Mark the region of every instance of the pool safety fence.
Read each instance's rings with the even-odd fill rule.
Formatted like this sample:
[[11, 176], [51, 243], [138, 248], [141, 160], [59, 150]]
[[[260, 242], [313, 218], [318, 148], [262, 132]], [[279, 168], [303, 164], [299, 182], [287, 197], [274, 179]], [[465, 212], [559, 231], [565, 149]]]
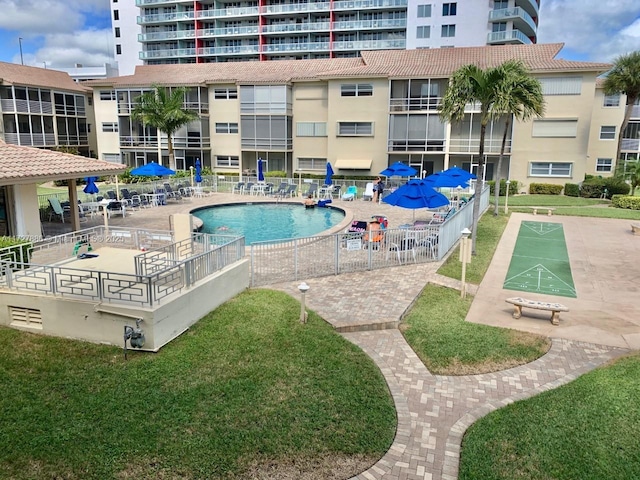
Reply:
[[[294, 239], [280, 240], [253, 243], [250, 247], [251, 286], [262, 286], [281, 282], [294, 281], [351, 272], [367, 271], [405, 264], [432, 262], [442, 260], [447, 253], [460, 240], [462, 229], [471, 227], [472, 221], [474, 198], [440, 224], [411, 226], [383, 230], [379, 235], [372, 232], [342, 232], [337, 234], [312, 236]], [[485, 188], [480, 197], [480, 211], [484, 213], [489, 203], [489, 188]]]
[[[97, 245], [105, 234], [97, 227], [91, 231], [77, 232], [34, 244], [31, 251], [32, 259], [25, 263], [26, 257], [14, 254], [7, 254], [5, 249], [0, 250], [0, 288], [25, 293], [39, 293], [80, 300], [150, 307], [157, 305], [168, 297], [185, 289], [245, 257], [244, 238], [239, 237], [196, 234], [190, 239], [175, 243], [171, 242], [172, 236], [166, 232], [154, 232], [135, 229], [118, 229], [123, 240], [114, 244], [123, 248], [132, 247], [139, 248], [141, 244], [150, 245], [150, 250], [136, 256], [135, 263], [137, 272], [133, 274], [65, 267], [63, 262], [76, 258], [71, 249], [76, 247], [78, 241], [84, 245], [93, 242]], [[58, 262], [37, 263], [34, 259], [57, 258]], [[154, 242], [165, 244], [153, 247]], [[158, 255], [165, 255], [160, 261]], [[110, 234], [114, 234], [114, 230], [110, 228]]]

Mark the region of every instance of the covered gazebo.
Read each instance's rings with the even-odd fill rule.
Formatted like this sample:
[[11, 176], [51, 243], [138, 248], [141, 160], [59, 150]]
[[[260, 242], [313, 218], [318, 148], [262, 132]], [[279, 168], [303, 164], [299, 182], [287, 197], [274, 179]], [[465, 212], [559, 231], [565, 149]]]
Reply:
[[77, 206], [77, 187], [76, 180], [83, 177], [121, 174], [127, 166], [72, 154], [30, 147], [8, 144], [0, 139], [0, 226], [3, 230], [0, 234], [18, 237], [39, 237], [42, 231], [37, 194], [37, 185], [44, 182], [67, 179], [70, 204], [76, 208], [71, 208], [71, 226], [73, 231], [79, 230], [79, 214]]

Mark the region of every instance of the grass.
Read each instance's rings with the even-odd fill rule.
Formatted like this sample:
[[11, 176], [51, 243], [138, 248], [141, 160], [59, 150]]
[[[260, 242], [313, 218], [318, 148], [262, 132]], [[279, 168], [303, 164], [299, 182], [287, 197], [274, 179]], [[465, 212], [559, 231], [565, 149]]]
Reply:
[[476, 422], [467, 432], [463, 440], [459, 480], [493, 479], [498, 480], [526, 479], [531, 480], [563, 479], [598, 480], [623, 480], [640, 478], [640, 451], [637, 447], [640, 433], [640, 356], [638, 353], [586, 374], [569, 384], [524, 401], [517, 402], [494, 412]]
[[[557, 215], [605, 218], [636, 220], [640, 220], [640, 210], [623, 209], [612, 207], [555, 207], [553, 214]], [[514, 208], [509, 207], [509, 211], [516, 211], [520, 212], [531, 213], [531, 209], [521, 208], [516, 207]], [[545, 215], [547, 211], [537, 212]]]
[[538, 335], [466, 322], [465, 318], [472, 301], [471, 296], [461, 300], [459, 291], [434, 285], [427, 285], [409, 313], [404, 319], [401, 327], [407, 341], [431, 373], [445, 375], [468, 375], [502, 370], [533, 361], [548, 351], [550, 344], [549, 338]]
[[[508, 208], [520, 206], [582, 206], [605, 205], [611, 204], [609, 200], [566, 196], [562, 195], [547, 195], [533, 194], [531, 195], [521, 195], [509, 196], [508, 201]], [[505, 197], [499, 197], [499, 204], [504, 206]], [[494, 198], [492, 196], [491, 201], [492, 206]]]
[[365, 470], [387, 451], [395, 435], [396, 413], [386, 383], [374, 362], [311, 311], [308, 325], [299, 324], [299, 302], [284, 293], [252, 289], [220, 307], [157, 354], [133, 352], [125, 362], [121, 349], [30, 334], [6, 328], [0, 328], [0, 417], [0, 478], [121, 479], [191, 478], [222, 479], [263, 478], [345, 478]]

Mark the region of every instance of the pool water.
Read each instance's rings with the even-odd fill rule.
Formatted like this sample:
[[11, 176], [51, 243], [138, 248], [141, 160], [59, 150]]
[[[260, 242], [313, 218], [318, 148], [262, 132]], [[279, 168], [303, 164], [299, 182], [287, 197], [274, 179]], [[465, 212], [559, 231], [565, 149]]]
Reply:
[[208, 207], [196, 210], [191, 213], [203, 221], [202, 233], [244, 235], [247, 246], [256, 242], [311, 236], [318, 234], [340, 223], [346, 217], [342, 211], [330, 208], [318, 208], [306, 209], [304, 205], [280, 204], [240, 204]]

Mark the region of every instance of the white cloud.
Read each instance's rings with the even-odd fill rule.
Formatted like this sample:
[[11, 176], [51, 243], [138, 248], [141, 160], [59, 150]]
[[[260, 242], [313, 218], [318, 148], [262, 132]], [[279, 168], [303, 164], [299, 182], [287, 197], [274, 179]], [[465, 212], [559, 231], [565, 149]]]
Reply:
[[25, 64], [42, 67], [45, 62], [49, 68], [64, 67], [71, 67], [78, 63], [87, 66], [98, 66], [107, 63], [113, 63], [113, 55], [111, 37], [112, 33], [110, 29], [103, 30], [87, 30], [69, 34], [54, 34], [45, 36], [45, 44], [33, 54], [29, 54], [24, 57]]
[[538, 34], [538, 43], [550, 43], [561, 42], [565, 44], [565, 48], [584, 55], [590, 61], [612, 61], [619, 55], [640, 49], [640, 2], [636, 0], [546, 0], [541, 2], [540, 20]]

